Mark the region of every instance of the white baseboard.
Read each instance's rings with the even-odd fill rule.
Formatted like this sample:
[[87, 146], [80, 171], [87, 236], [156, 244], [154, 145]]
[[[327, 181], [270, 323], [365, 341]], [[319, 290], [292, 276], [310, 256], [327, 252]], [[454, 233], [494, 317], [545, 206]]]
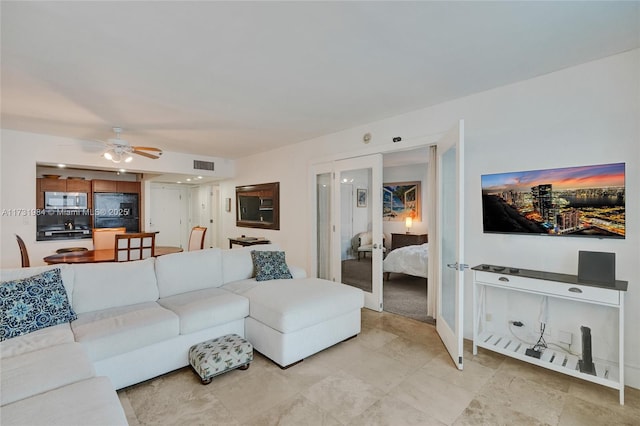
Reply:
[[628, 364], [625, 364], [625, 385], [636, 389], [640, 389], [640, 367], [636, 366], [632, 366]]

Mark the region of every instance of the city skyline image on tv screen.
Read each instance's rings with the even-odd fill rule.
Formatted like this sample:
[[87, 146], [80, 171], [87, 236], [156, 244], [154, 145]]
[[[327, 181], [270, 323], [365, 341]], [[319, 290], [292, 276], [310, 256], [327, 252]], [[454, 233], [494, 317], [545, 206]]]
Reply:
[[485, 233], [503, 233], [544, 234], [560, 236], [588, 236], [604, 238], [625, 238], [625, 163], [608, 164], [481, 175], [483, 218], [483, 228]]

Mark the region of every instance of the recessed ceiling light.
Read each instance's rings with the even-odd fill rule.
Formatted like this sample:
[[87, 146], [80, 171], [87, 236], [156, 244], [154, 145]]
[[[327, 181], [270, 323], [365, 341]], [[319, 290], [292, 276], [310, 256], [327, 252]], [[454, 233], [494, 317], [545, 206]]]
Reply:
[[127, 171], [124, 169], [120, 169], [119, 172], [124, 173]]
[[185, 180], [189, 182], [192, 180], [189, 178], [188, 178]]
[[202, 179], [203, 177], [202, 176], [198, 176], [197, 179]]
[[179, 184], [183, 183], [181, 181], [177, 181], [178, 185]]
[[64, 164], [58, 164], [57, 166], [60, 168], [64, 168], [67, 166]]

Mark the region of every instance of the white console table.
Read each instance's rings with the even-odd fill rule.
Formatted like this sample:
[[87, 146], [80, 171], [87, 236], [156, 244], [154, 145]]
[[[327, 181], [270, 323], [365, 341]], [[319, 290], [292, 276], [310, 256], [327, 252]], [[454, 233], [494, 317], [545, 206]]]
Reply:
[[[620, 404], [624, 404], [624, 294], [627, 289], [627, 281], [615, 281], [615, 286], [579, 283], [578, 276], [490, 265], [479, 265], [474, 267], [473, 294], [474, 319], [473, 330], [473, 354], [477, 356], [477, 348], [480, 347], [542, 367], [619, 390]], [[484, 316], [487, 293], [487, 287], [498, 288], [510, 291], [522, 292], [583, 303], [589, 303], [613, 308], [618, 311], [619, 358], [617, 363], [600, 363], [594, 360], [597, 375], [582, 373], [578, 366], [579, 358], [563, 351], [547, 348], [539, 359], [525, 355], [526, 349], [530, 347], [510, 334], [491, 331], [490, 323]]]

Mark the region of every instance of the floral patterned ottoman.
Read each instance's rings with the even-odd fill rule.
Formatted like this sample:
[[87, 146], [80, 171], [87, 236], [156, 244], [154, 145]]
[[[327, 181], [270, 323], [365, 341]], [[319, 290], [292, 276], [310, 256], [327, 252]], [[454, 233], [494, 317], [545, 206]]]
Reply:
[[209, 384], [214, 377], [221, 374], [236, 368], [244, 370], [248, 369], [253, 358], [253, 347], [251, 343], [236, 334], [231, 334], [206, 341], [192, 346], [189, 351], [189, 360], [190, 364], [194, 370], [200, 377], [203, 384]]

